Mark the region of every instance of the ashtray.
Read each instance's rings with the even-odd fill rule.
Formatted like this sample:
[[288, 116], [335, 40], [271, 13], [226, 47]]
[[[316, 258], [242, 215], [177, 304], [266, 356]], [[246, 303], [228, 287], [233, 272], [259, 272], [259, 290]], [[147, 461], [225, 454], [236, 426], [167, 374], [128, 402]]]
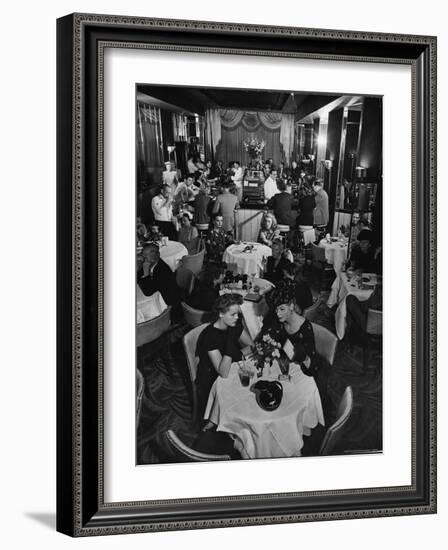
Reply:
[[251, 386], [251, 391], [255, 393], [257, 403], [263, 410], [270, 411], [276, 410], [281, 404], [283, 393], [283, 388], [281, 383], [277, 381], [272, 381], [260, 380]]

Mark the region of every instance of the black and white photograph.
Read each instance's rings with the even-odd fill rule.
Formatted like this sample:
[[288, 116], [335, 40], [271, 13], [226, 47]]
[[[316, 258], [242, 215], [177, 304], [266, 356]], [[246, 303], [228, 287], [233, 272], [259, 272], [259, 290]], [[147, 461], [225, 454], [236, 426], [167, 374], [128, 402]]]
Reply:
[[136, 465], [172, 463], [381, 453], [383, 448], [382, 257], [383, 235], [382, 163], [383, 145], [383, 98], [379, 96], [332, 93], [331, 89], [309, 92], [302, 91], [191, 87], [141, 83], [136, 86], [136, 372]]

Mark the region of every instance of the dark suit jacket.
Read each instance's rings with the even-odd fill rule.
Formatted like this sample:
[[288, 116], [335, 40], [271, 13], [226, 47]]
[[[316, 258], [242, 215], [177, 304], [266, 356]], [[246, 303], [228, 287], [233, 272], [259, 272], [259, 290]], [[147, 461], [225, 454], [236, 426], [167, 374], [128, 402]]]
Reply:
[[283, 225], [287, 225], [294, 228], [296, 222], [297, 212], [293, 208], [293, 199], [292, 195], [286, 192], [282, 192], [273, 196], [268, 202], [268, 207], [273, 210], [278, 223]]
[[159, 260], [151, 276], [143, 277], [143, 270], [140, 270], [137, 274], [137, 280], [141, 290], [147, 296], [153, 295], [157, 290], [161, 293], [164, 300], [169, 306], [178, 303], [180, 300], [180, 295], [179, 290], [176, 284], [175, 276], [167, 264], [161, 260]]
[[266, 270], [264, 274], [264, 278], [270, 281], [275, 284], [279, 282], [284, 279], [283, 271], [285, 267], [291, 263], [291, 262], [282, 256], [276, 268], [275, 265], [275, 261], [272, 256], [267, 258]]
[[300, 198], [299, 203], [299, 210], [300, 212], [298, 220], [299, 225], [309, 226], [313, 226], [314, 222], [314, 216], [315, 200], [314, 195], [307, 195], [309, 196], [304, 196]]

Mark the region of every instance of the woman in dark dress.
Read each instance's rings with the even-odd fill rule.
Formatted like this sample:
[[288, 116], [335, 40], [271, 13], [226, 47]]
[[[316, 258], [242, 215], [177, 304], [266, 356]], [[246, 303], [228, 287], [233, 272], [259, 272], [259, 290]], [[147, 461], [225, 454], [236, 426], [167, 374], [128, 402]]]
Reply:
[[275, 239], [272, 244], [272, 255], [267, 259], [266, 268], [264, 274], [264, 278], [270, 281], [275, 285], [283, 279], [284, 275], [284, 270], [291, 262], [285, 257], [284, 253], [284, 249], [283, 242], [279, 239]]
[[281, 326], [280, 335], [283, 344], [283, 348], [291, 361], [298, 363], [306, 375], [313, 376], [317, 371], [317, 361], [314, 334], [311, 323], [300, 314], [295, 299], [295, 290], [291, 285], [283, 284], [273, 290], [273, 294], [270, 299]]
[[252, 340], [240, 321], [240, 307], [243, 301], [241, 296], [237, 294], [225, 294], [217, 300], [214, 307], [215, 321], [205, 328], [200, 335], [197, 343], [196, 354], [199, 359], [197, 375], [195, 383], [197, 392], [199, 414], [202, 416], [205, 410], [211, 387], [218, 376], [227, 377], [232, 363], [242, 359], [241, 347], [252, 345]]

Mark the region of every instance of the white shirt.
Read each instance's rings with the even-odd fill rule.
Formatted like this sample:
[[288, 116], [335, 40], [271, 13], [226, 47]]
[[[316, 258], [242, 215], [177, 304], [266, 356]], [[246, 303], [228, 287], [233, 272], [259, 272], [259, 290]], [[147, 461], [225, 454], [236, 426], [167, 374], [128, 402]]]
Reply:
[[173, 211], [172, 203], [169, 199], [168, 203], [165, 198], [161, 195], [156, 195], [152, 200], [152, 207], [154, 215], [156, 221], [166, 221], [171, 222], [173, 216], [172, 209]]
[[269, 177], [265, 180], [264, 185], [264, 196], [266, 201], [267, 201], [277, 194], [280, 193], [279, 189], [278, 189], [276, 181], [270, 177]]
[[232, 176], [231, 177], [232, 181], [234, 182], [236, 186], [240, 186], [242, 185], [242, 181], [244, 176], [244, 172], [242, 167], [238, 167], [235, 171], [234, 175]]
[[177, 175], [176, 171], [167, 171], [169, 170], [162, 172], [162, 180], [164, 184], [166, 184], [171, 185], [170, 186], [173, 192], [174, 191], [176, 187], [177, 183]]

